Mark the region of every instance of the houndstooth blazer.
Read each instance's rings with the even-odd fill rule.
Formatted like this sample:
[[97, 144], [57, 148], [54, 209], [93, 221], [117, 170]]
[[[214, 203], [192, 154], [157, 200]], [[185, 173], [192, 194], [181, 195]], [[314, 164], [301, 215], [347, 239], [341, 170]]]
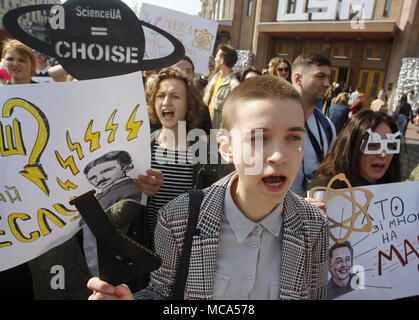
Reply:
[[[284, 200], [283, 220], [282, 269], [282, 274], [279, 299], [326, 299], [328, 271], [327, 267], [328, 237], [327, 217], [322, 211], [291, 192], [288, 192]], [[214, 281], [221, 220], [223, 213], [226, 188], [233, 174], [231, 174], [205, 189], [197, 226], [199, 233], [193, 237], [188, 278], [185, 289], [185, 299], [212, 299]], [[160, 268], [152, 273], [148, 287], [133, 295], [137, 299], [166, 299], [171, 296], [184, 238], [187, 229], [189, 197], [187, 193], [173, 200], [160, 210], [159, 219], [155, 233], [155, 240], [156, 252], [162, 259], [162, 264]]]

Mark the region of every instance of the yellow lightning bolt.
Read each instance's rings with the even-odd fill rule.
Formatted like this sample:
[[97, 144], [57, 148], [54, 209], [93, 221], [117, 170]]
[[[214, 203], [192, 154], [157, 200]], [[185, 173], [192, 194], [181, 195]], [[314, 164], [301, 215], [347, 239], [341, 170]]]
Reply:
[[106, 125], [106, 131], [111, 131], [108, 138], [108, 143], [110, 143], [114, 142], [115, 138], [115, 135], [118, 128], [118, 124], [114, 124], [114, 118], [116, 114], [117, 110], [114, 110]]
[[64, 183], [57, 177], [57, 181], [61, 188], [67, 191], [69, 191], [70, 187], [72, 189], [76, 189], [79, 187], [73, 183], [72, 182], [68, 180]]
[[94, 152], [96, 150], [100, 148], [99, 140], [100, 136], [100, 133], [98, 132], [92, 133], [93, 120], [91, 120], [87, 128], [85, 135], [85, 142], [90, 142], [90, 152]]
[[74, 176], [78, 174], [79, 172], [79, 171], [74, 161], [74, 160], [73, 156], [68, 157], [65, 161], [63, 159], [57, 150], [56, 152], [55, 150], [55, 154], [58, 161], [62, 167], [62, 168], [66, 169], [69, 167], [72, 172], [72, 173]]
[[45, 180], [47, 180], [47, 176], [44, 171], [42, 167], [42, 165], [38, 164], [33, 166], [29, 165], [25, 166], [23, 170], [19, 172], [20, 174], [32, 182], [40, 188], [45, 194], [49, 196], [49, 192], [50, 192]]
[[84, 155], [82, 151], [80, 143], [73, 143], [70, 137], [70, 135], [68, 131], [67, 130], [66, 135], [67, 144], [70, 150], [72, 151], [76, 150], [77, 153], [80, 160], [82, 160], [84, 157]]
[[128, 136], [127, 140], [130, 141], [137, 138], [138, 134], [138, 132], [143, 123], [143, 121], [139, 121], [135, 122], [135, 117], [138, 109], [140, 105], [138, 104], [135, 108], [128, 121], [125, 128], [126, 128], [127, 132], [129, 130], [130, 132]]

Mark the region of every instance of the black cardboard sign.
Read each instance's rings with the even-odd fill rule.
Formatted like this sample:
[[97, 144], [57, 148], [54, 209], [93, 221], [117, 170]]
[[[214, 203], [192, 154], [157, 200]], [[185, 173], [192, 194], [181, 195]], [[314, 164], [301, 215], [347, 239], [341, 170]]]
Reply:
[[[121, 75], [141, 70], [150, 70], [162, 68], [174, 64], [185, 54], [185, 50], [181, 42], [165, 31], [150, 24], [139, 20], [135, 14], [126, 4], [119, 0], [69, 0], [61, 5], [36, 5], [17, 8], [6, 13], [3, 19], [3, 23], [8, 32], [13, 36], [30, 47], [51, 56], [55, 57], [67, 72], [77, 79], [83, 80]], [[168, 39], [174, 48], [173, 53], [168, 56], [158, 59], [144, 60], [145, 42], [143, 26], [152, 29]], [[36, 38], [24, 31], [18, 23], [18, 18], [28, 12], [47, 10], [51, 16], [45, 32], [45, 41]]]

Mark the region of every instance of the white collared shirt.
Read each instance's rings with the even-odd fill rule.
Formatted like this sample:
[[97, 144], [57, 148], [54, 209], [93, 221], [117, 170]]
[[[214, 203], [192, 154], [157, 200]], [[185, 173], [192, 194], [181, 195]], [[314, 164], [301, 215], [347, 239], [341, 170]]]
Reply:
[[257, 223], [250, 220], [243, 214], [233, 201], [231, 194], [231, 186], [237, 175], [229, 182], [224, 202], [224, 213], [221, 225], [213, 295], [214, 300], [223, 299], [241, 300], [254, 299], [278, 299], [281, 278], [282, 222], [283, 203], [279, 204], [270, 214], [261, 221]]

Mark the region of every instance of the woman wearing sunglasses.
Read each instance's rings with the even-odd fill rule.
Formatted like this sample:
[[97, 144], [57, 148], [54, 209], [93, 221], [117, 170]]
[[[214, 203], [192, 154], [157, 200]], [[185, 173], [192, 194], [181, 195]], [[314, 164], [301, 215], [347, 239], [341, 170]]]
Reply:
[[[394, 119], [383, 112], [375, 112], [368, 110], [357, 112], [349, 121], [348, 121], [338, 136], [333, 147], [328, 153], [325, 159], [316, 172], [310, 184], [310, 189], [317, 186], [326, 186], [331, 179], [338, 174], [344, 173], [352, 186], [358, 186], [398, 182], [401, 181], [399, 155], [400, 151], [401, 137], [398, 127]], [[332, 187], [335, 188], [347, 188], [346, 184], [342, 181], [336, 181]]]
[[33, 51], [36, 59], [36, 76], [47, 77], [49, 77], [48, 71], [50, 67], [48, 61], [48, 56], [43, 53], [36, 50]]
[[291, 83], [291, 66], [290, 62], [283, 58], [278, 58], [278, 60], [274, 66], [273, 69], [273, 74], [281, 77]]

